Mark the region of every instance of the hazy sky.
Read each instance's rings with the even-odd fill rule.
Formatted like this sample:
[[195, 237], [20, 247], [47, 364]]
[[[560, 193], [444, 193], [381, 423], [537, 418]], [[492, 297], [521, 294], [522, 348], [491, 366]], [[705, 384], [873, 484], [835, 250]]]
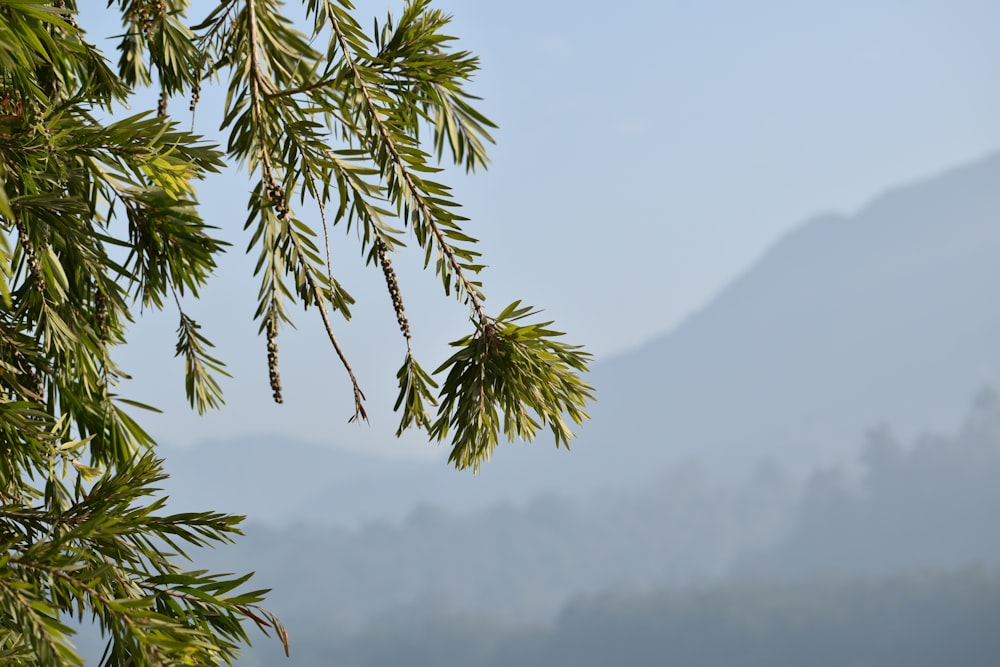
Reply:
[[[436, 3], [455, 16], [453, 33], [482, 58], [483, 70], [474, 85], [487, 115], [500, 125], [490, 171], [469, 178], [453, 172], [452, 180], [490, 267], [482, 276], [495, 313], [516, 297], [543, 308], [560, 327], [601, 357], [621, 352], [671, 328], [747, 267], [780, 234], [818, 212], [854, 210], [884, 190], [1000, 149], [1000, 39], [1000, 4], [990, 0], [851, 0], [834, 3], [805, 0], [710, 0], [675, 2], [556, 0], [450, 1]], [[181, 362], [172, 357], [177, 314], [144, 318], [122, 360], [136, 378], [121, 393], [165, 408], [167, 415], [144, 419], [156, 437], [181, 444], [220, 436], [268, 432], [395, 451], [428, 452], [420, 437], [403, 446], [391, 442], [395, 373], [404, 353], [379, 273], [362, 269], [353, 236], [334, 234], [336, 271], [359, 300], [355, 320], [339, 329], [369, 399], [373, 427], [351, 427], [349, 386], [311, 310], [281, 338], [286, 405], [270, 405], [264, 345], [251, 321], [257, 289], [251, 262], [242, 256], [247, 182], [232, 173], [205, 186], [202, 196], [206, 216], [234, 246], [202, 302], [185, 304], [217, 345], [236, 378], [225, 383], [229, 406], [202, 419], [185, 408]], [[443, 342], [467, 333], [463, 306], [441, 296], [437, 281], [400, 259], [402, 287], [425, 366], [433, 368], [447, 355]], [[209, 94], [196, 119], [199, 132], [212, 133], [218, 125]], [[361, 2], [360, 15], [384, 14], [388, 4]], [[113, 45], [91, 35], [114, 58]]]

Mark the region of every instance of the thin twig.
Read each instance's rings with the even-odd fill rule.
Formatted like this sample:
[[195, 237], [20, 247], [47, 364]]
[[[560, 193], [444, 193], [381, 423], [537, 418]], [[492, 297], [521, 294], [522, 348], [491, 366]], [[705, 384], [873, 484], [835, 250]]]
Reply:
[[450, 266], [457, 276], [467, 297], [480, 321], [485, 323], [489, 318], [472, 282], [466, 277], [461, 265], [455, 257], [453, 248], [446, 240], [442, 231], [435, 222], [429, 206], [416, 187], [411, 174], [369, 93], [366, 83], [351, 55], [348, 43], [333, 12], [328, 13], [332, 28], [340, 45], [345, 62], [349, 66], [360, 89], [372, 122], [376, 127], [408, 189], [419, 208], [439, 248], [444, 254]]

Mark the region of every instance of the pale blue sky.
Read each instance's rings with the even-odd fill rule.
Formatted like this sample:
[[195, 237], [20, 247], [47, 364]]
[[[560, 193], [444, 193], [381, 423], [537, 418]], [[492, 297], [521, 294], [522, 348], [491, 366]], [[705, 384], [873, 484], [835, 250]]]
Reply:
[[[455, 16], [454, 33], [482, 58], [483, 71], [474, 84], [486, 113], [500, 125], [491, 171], [468, 178], [455, 172], [453, 181], [490, 267], [484, 275], [490, 305], [497, 311], [516, 297], [543, 308], [561, 328], [601, 357], [621, 352], [673, 327], [747, 267], [778, 235], [818, 212], [855, 210], [886, 188], [912, 181], [1000, 148], [1000, 3], [983, 0], [902, 0], [825, 2], [802, 0], [648, 2], [532, 1], [451, 1], [437, 3]], [[135, 327], [136, 342], [122, 358], [136, 378], [122, 393], [163, 407], [168, 414], [146, 420], [155, 436], [178, 443], [268, 431], [339, 444], [418, 453], [430, 450], [418, 436], [403, 446], [391, 442], [395, 373], [404, 353], [379, 273], [361, 270], [351, 238], [337, 234], [335, 251], [343, 282], [361, 301], [355, 321], [339, 328], [370, 400], [373, 427], [350, 426], [350, 388], [315, 319], [305, 316], [281, 338], [286, 405], [270, 405], [263, 344], [251, 319], [256, 288], [241, 232], [247, 187], [236, 175], [213, 181], [202, 194], [206, 215], [235, 246], [203, 302], [187, 304], [229, 363], [235, 379], [224, 384], [230, 404], [219, 413], [200, 419], [185, 407], [181, 362], [172, 358], [175, 314], [150, 318]], [[425, 365], [433, 368], [447, 354], [442, 342], [466, 333], [464, 308], [441, 297], [432, 276], [421, 276], [412, 262], [400, 261], [404, 293]], [[198, 112], [198, 130], [211, 133], [219, 123], [205, 105]], [[361, 2], [359, 10], [367, 17], [390, 4]]]

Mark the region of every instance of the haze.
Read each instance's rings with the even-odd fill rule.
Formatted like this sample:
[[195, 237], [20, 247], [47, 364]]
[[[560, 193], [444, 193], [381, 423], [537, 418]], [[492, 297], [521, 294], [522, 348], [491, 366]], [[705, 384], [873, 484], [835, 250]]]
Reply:
[[[1000, 146], [1000, 89], [994, 83], [1000, 48], [992, 33], [1000, 8], [989, 2], [802, 3], [798, 2], [615, 3], [553, 2], [453, 3], [440, 4], [453, 15], [460, 46], [481, 54], [483, 70], [474, 85], [486, 113], [500, 125], [490, 171], [476, 175], [450, 174], [491, 267], [483, 274], [490, 302], [498, 309], [517, 297], [545, 310], [571, 337], [604, 359], [672, 329], [756, 259], [782, 233], [817, 212], [852, 212], [886, 188], [928, 176]], [[147, 318], [135, 328], [137, 344], [122, 361], [137, 377], [125, 391], [167, 411], [148, 423], [160, 440], [187, 445], [205, 438], [271, 432], [403, 455], [431, 454], [420, 438], [402, 445], [391, 441], [394, 374], [403, 353], [378, 273], [361, 269], [350, 237], [334, 247], [341, 280], [360, 298], [355, 321], [339, 328], [372, 406], [372, 428], [347, 426], [351, 406], [345, 379], [317, 323], [300, 318], [298, 331], [286, 331], [281, 342], [287, 405], [271, 406], [262, 342], [251, 319], [256, 290], [242, 232], [247, 184], [233, 173], [202, 188], [205, 212], [234, 245], [200, 304], [187, 304], [230, 366], [226, 409], [202, 419], [190, 413], [182, 396], [182, 364], [173, 357], [174, 314]], [[404, 288], [420, 351], [431, 366], [445, 355], [444, 343], [466, 332], [464, 308], [441, 297], [436, 282], [404, 263]], [[217, 123], [204, 106], [195, 128], [212, 135]], [[362, 3], [359, 12], [384, 13], [385, 3]]]
[[[850, 2], [467, 2], [437, 2], [453, 15], [460, 46], [481, 55], [483, 69], [474, 86], [486, 114], [500, 125], [490, 171], [470, 176], [448, 171], [489, 266], [482, 278], [493, 309], [520, 298], [543, 309], [571, 339], [593, 350], [599, 401], [572, 452], [556, 451], [548, 441], [502, 447], [478, 479], [445, 468], [445, 451], [414, 435], [394, 440], [395, 371], [404, 353], [379, 273], [363, 268], [352, 238], [334, 235], [334, 259], [341, 282], [359, 299], [355, 319], [339, 330], [369, 400], [370, 426], [351, 425], [350, 388], [318, 322], [303, 312], [281, 338], [285, 405], [271, 404], [264, 345], [251, 319], [257, 289], [241, 232], [248, 186], [240, 174], [226, 174], [202, 188], [205, 215], [234, 245], [202, 300], [185, 304], [230, 366], [226, 408], [200, 419], [185, 405], [181, 362], [173, 357], [175, 315], [150, 314], [137, 323], [122, 365], [135, 376], [122, 393], [165, 410], [144, 419], [167, 459], [172, 507], [248, 513], [248, 538], [236, 547], [199, 557], [222, 571], [254, 570], [293, 634], [293, 665], [603, 664], [766, 665], [999, 665], [1000, 549], [994, 518], [1000, 507], [1000, 353], [1000, 166], [999, 3], [969, 0]], [[397, 261], [420, 356], [430, 368], [467, 329], [466, 312], [411, 260]], [[195, 129], [213, 136], [218, 95], [206, 91]], [[244, 664], [272, 664], [267, 643]], [[360, 15], [384, 14], [386, 4], [361, 2]]]

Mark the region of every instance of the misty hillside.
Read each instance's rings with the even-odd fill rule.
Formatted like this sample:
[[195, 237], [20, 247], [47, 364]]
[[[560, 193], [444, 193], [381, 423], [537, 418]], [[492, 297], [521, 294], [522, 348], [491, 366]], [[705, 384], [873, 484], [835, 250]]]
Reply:
[[[267, 602], [293, 630], [296, 664], [311, 665], [338, 654], [345, 665], [396, 665], [404, 654], [411, 665], [449, 665], [449, 648], [461, 644], [466, 664], [663, 664], [664, 656], [675, 656], [679, 664], [763, 664], [896, 665], [988, 665], [985, 655], [997, 656], [996, 609], [1000, 608], [1000, 533], [994, 525], [1000, 502], [1000, 396], [984, 390], [953, 435], [927, 435], [903, 444], [886, 429], [871, 432], [859, 474], [824, 468], [798, 482], [770, 463], [740, 483], [710, 483], [695, 465], [681, 466], [646, 487], [598, 495], [587, 501], [542, 497], [524, 508], [497, 507], [464, 517], [429, 508], [417, 509], [401, 524], [373, 523], [358, 529], [251, 526], [238, 545], [200, 555], [198, 565], [258, 572], [255, 581], [274, 587]], [[623, 662], [584, 656], [598, 646], [635, 657]], [[934, 646], [956, 657], [950, 662], [925, 652]], [[819, 646], [826, 662], [807, 659]], [[928, 643], [902, 640], [916, 632]]]
[[871, 431], [862, 456], [863, 465], [861, 478], [853, 481], [839, 469], [816, 471], [807, 482], [792, 529], [774, 546], [746, 556], [733, 570], [731, 575], [776, 578], [841, 575], [875, 576], [922, 568], [957, 569], [976, 563], [1000, 563], [1000, 531], [995, 527], [1000, 505], [1000, 397], [992, 390], [979, 393], [967, 418], [955, 436], [923, 435], [912, 446], [901, 442], [887, 428]]
[[994, 521], [1000, 503], [1000, 398], [993, 392], [982, 392], [954, 435], [924, 436], [914, 444], [898, 442], [885, 431], [871, 435], [859, 476], [840, 469], [821, 469], [801, 482], [789, 477], [777, 464], [763, 465], [743, 482], [712, 483], [696, 465], [681, 466], [646, 486], [597, 495], [585, 501], [543, 496], [524, 508], [496, 507], [465, 517], [434, 508], [419, 508], [398, 525], [380, 521], [355, 529], [252, 525], [237, 545], [202, 554], [198, 565], [230, 571], [257, 571], [256, 581], [274, 588], [268, 604], [299, 631], [346, 630], [395, 610], [435, 607], [489, 615], [504, 621], [546, 621], [576, 595], [702, 585], [746, 578], [871, 577], [911, 572], [955, 571], [974, 566], [1000, 567], [1000, 535]]
[[591, 377], [600, 397], [571, 452], [556, 449], [543, 437], [535, 444], [502, 445], [478, 478], [448, 469], [442, 461], [389, 461], [328, 446], [290, 442], [279, 436], [235, 439], [189, 450], [164, 449], [176, 507], [227, 509], [271, 522], [291, 519], [350, 526], [374, 518], [402, 519], [416, 504], [438, 505], [471, 513], [500, 501], [524, 505], [540, 492], [557, 492], [582, 497], [598, 489], [650, 481], [677, 462], [702, 461], [714, 475], [726, 471], [735, 479], [745, 475], [762, 457], [770, 456], [799, 473], [819, 464], [852, 459], [866, 430], [887, 422], [905, 439], [924, 429], [946, 430], [961, 419], [968, 399], [980, 386], [1000, 386], [1000, 309], [995, 301], [1000, 278], [1000, 154], [888, 193], [853, 215], [816, 217], [780, 240], [749, 270], [679, 328], [630, 353], [598, 362]]
[[[305, 633], [293, 640], [292, 664], [301, 667], [336, 665], [340, 667], [467, 667], [550, 667], [554, 665], [656, 667], [802, 667], [985, 667], [1000, 664], [1000, 633], [996, 632], [995, 619], [1000, 617], [1000, 576], [996, 572], [973, 569], [951, 574], [932, 573], [879, 580], [809, 581], [792, 584], [760, 583], [638, 593], [612, 593], [573, 600], [553, 623], [512, 627], [487, 616], [464, 614], [435, 607], [404, 611], [375, 620], [362, 632], [345, 638], [325, 633]], [[279, 656], [271, 647], [261, 646], [239, 663], [248, 667], [278, 664]]]
[[[874, 642], [852, 618], [907, 608], [891, 632], [931, 637], [927, 616], [945, 602], [970, 623], [996, 607], [996, 579], [966, 568], [1000, 566], [1000, 535], [994, 520], [1000, 507], [1000, 398], [982, 387], [1000, 387], [1000, 309], [995, 305], [1000, 267], [1000, 155], [888, 193], [854, 215], [817, 217], [780, 241], [739, 279], [681, 327], [635, 351], [597, 364], [592, 378], [601, 398], [572, 453], [544, 443], [503, 446], [478, 477], [448, 469], [442, 461], [394, 461], [334, 447], [263, 436], [218, 442], [186, 450], [165, 448], [172, 508], [215, 509], [250, 514], [245, 540], [198, 557], [198, 565], [221, 571], [257, 571], [256, 584], [274, 588], [267, 602], [302, 639], [303, 655], [329, 656], [334, 637], [348, 664], [390, 664], [394, 648], [425, 665], [456, 641], [500, 664], [534, 664], [568, 649], [582, 636], [607, 646], [629, 645], [628, 632], [597, 634], [594, 618], [629, 627], [646, 617], [649, 632], [632, 637], [662, 659], [665, 649], [657, 643], [662, 623], [718, 626], [733, 651], [711, 654], [712, 642], [692, 634], [689, 664], [732, 664], [732, 655], [784, 649], [775, 639], [796, 623], [806, 641]], [[894, 646], [885, 654], [849, 654], [831, 666], [913, 664], [912, 655]], [[996, 654], [981, 624], [942, 628], [942, 642], [969, 638]], [[763, 592], [744, 597], [747, 577], [763, 580]], [[406, 634], [409, 619], [441, 621]], [[521, 624], [511, 635], [491, 630]], [[905, 572], [917, 577], [878, 583]], [[765, 625], [743, 623], [751, 612]], [[816, 607], [799, 613], [816, 593]], [[839, 587], [845, 576], [863, 582]]]
[[601, 391], [592, 424], [577, 447], [580, 459], [593, 458], [592, 468], [626, 478], [637, 461], [653, 467], [690, 457], [744, 470], [765, 453], [799, 469], [844, 457], [859, 433], [884, 422], [908, 436], [921, 429], [945, 429], [958, 420], [975, 388], [1000, 381], [1000, 311], [995, 300], [1000, 284], [1000, 154], [935, 178], [891, 191], [851, 216], [822, 216], [804, 224], [774, 245], [759, 262], [677, 330], [631, 353], [599, 365], [592, 379]]

